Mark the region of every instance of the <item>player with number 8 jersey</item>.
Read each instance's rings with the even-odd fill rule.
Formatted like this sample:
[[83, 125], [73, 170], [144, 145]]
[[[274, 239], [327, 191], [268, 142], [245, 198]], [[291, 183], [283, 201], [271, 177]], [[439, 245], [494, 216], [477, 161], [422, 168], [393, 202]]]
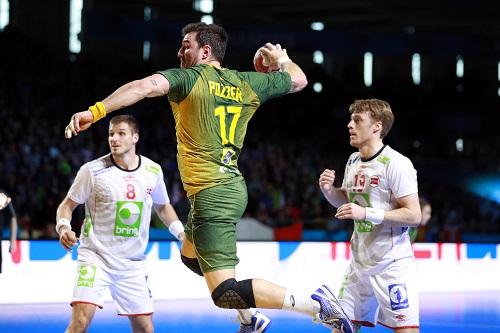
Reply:
[[67, 195], [58, 208], [56, 230], [60, 236], [60, 244], [69, 251], [77, 242], [76, 233], [72, 231], [70, 222], [73, 210], [80, 204], [85, 204], [85, 218], [81, 230], [77, 261], [78, 265], [72, 300], [72, 317], [67, 332], [86, 332], [97, 306], [103, 308], [104, 292], [108, 287], [117, 306], [118, 314], [128, 316], [134, 332], [150, 332], [153, 328], [152, 316], [153, 310], [152, 296], [148, 283], [148, 275], [145, 263], [145, 252], [149, 237], [149, 229], [152, 208], [177, 239], [184, 240], [184, 229], [169, 201], [161, 167], [150, 159], [136, 153], [135, 146], [139, 138], [139, 131], [135, 118], [128, 115], [120, 115], [110, 119], [108, 141], [111, 153], [82, 165]]
[[145, 252], [149, 237], [149, 225], [151, 216], [152, 204], [169, 204], [169, 199], [166, 190], [161, 167], [147, 157], [139, 155], [139, 165], [132, 170], [126, 170], [115, 164], [111, 153], [85, 164], [81, 167], [68, 193], [68, 197], [79, 204], [85, 204], [85, 218], [80, 237], [79, 258], [84, 261], [90, 262], [97, 260], [116, 270], [129, 270], [144, 264]]

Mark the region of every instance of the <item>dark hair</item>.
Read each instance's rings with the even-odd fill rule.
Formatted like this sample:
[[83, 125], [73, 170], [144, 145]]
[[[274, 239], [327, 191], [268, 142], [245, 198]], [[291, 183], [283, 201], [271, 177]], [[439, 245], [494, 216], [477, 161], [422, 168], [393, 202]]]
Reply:
[[115, 116], [110, 119], [110, 124], [114, 124], [115, 125], [119, 123], [127, 123], [131, 129], [132, 133], [136, 133], [139, 134], [139, 130], [138, 123], [136, 119], [136, 118], [131, 115], [125, 114], [121, 115], [119, 115]]
[[379, 137], [384, 138], [388, 134], [392, 127], [394, 120], [394, 116], [391, 109], [390, 104], [382, 100], [376, 99], [366, 99], [364, 100], [355, 100], [355, 102], [350, 105], [349, 110], [350, 114], [367, 112], [370, 113], [371, 118], [382, 123], [382, 130]]
[[228, 37], [226, 30], [222, 27], [215, 24], [207, 24], [203, 22], [199, 22], [187, 24], [182, 30], [182, 37], [191, 32], [197, 32], [196, 39], [200, 47], [207, 45], [211, 46], [213, 57], [222, 64], [222, 62], [225, 54]]

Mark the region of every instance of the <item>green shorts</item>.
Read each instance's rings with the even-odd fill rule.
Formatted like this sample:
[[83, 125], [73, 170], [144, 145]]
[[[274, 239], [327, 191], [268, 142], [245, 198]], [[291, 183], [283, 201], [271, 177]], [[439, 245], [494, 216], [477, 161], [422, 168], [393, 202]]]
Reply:
[[248, 197], [245, 181], [242, 179], [238, 182], [222, 184], [205, 189], [189, 197], [191, 207], [185, 231], [186, 238], [194, 245], [199, 263], [203, 272], [208, 272], [226, 269], [234, 269], [239, 261], [236, 252], [236, 225], [240, 220], [246, 208]]

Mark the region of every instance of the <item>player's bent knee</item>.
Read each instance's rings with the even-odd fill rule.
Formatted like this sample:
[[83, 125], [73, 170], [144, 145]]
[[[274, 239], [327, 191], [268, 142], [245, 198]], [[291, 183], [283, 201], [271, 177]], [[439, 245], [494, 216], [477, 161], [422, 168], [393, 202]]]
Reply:
[[252, 280], [237, 281], [234, 279], [229, 279], [224, 281], [218, 286], [214, 290], [211, 295], [215, 305], [222, 308], [229, 309], [242, 309], [253, 308], [256, 306], [252, 285]]
[[192, 271], [197, 274], [201, 276], [203, 276], [203, 273], [200, 266], [198, 261], [197, 258], [191, 258], [181, 255], [181, 260], [184, 264], [186, 266]]

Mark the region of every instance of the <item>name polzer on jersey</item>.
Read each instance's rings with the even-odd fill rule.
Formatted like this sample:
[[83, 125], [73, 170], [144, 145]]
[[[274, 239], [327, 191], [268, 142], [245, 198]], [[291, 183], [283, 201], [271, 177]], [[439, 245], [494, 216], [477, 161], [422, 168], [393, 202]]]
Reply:
[[177, 143], [177, 156], [179, 169], [183, 184], [189, 197], [203, 189], [223, 183], [233, 182], [241, 180], [241, 175], [238, 169], [237, 161], [241, 150], [249, 121], [259, 106], [269, 99], [284, 95], [291, 90], [291, 78], [288, 72], [275, 72], [268, 74], [253, 72], [242, 72], [226, 69], [220, 69], [210, 65], [199, 65], [184, 69], [170, 69], [159, 73], [166, 77], [170, 85], [168, 96], [175, 120]]
[[145, 257], [144, 253], [149, 239], [149, 227], [153, 203], [163, 205], [169, 203], [169, 199], [163, 177], [162, 169], [158, 164], [143, 156], [139, 156], [139, 166], [134, 170], [123, 170], [112, 161], [112, 156], [109, 154], [85, 164], [81, 167], [68, 193], [70, 199], [80, 204], [85, 203], [85, 220], [82, 226], [78, 251], [78, 260], [90, 263], [101, 262], [111, 269], [120, 270], [131, 270], [142, 264]]
[[[372, 207], [387, 210], [398, 208], [397, 199], [411, 194], [418, 193], [417, 174], [410, 160], [390, 147], [386, 146], [370, 160], [363, 161], [358, 152], [352, 154], [349, 158], [346, 167], [342, 187], [348, 195], [350, 202], [355, 203], [363, 207]], [[414, 256], [410, 242], [407, 227], [401, 226], [388, 226], [383, 223], [379, 225], [375, 225], [368, 221], [354, 220], [354, 230], [351, 240], [351, 247], [355, 264], [362, 269], [375, 272], [381, 270], [393, 261]]]

